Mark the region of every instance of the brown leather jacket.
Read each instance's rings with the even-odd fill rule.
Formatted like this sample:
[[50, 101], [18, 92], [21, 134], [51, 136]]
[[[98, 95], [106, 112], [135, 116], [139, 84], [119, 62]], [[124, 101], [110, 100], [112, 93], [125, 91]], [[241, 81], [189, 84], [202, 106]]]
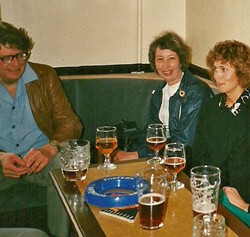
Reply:
[[27, 92], [29, 99], [32, 112], [35, 120], [38, 126], [45, 135], [51, 140], [55, 140], [60, 142], [64, 141], [68, 139], [75, 139], [81, 136], [83, 127], [79, 119], [75, 113], [74, 113], [62, 87], [60, 80], [55, 71], [52, 67], [45, 65], [34, 63], [29, 62], [29, 64], [38, 76], [38, 80], [33, 81], [27, 84], [26, 85]]

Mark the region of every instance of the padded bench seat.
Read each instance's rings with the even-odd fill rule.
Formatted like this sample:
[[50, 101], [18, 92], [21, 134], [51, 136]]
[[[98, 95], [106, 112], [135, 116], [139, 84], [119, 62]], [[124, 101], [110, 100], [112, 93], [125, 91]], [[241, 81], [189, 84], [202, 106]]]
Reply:
[[84, 127], [84, 132], [82, 137], [88, 140], [94, 145], [96, 129], [98, 126], [109, 125], [118, 125], [121, 120], [125, 119], [128, 121], [135, 121], [137, 125], [141, 130], [144, 127], [146, 120], [151, 97], [152, 90], [156, 88], [161, 87], [165, 82], [153, 73], [147, 73], [143, 74], [123, 74], [80, 76], [61, 76], [63, 86], [75, 112], [80, 118]]

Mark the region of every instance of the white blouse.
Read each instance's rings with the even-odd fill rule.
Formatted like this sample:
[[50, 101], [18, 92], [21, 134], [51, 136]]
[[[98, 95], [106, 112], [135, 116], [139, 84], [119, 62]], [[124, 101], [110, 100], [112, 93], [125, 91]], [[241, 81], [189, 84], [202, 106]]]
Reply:
[[168, 126], [169, 122], [169, 101], [170, 97], [174, 95], [178, 89], [180, 85], [181, 81], [177, 83], [171, 86], [170, 87], [167, 83], [166, 85], [162, 90], [162, 102], [161, 107], [159, 113], [159, 118], [162, 123]]

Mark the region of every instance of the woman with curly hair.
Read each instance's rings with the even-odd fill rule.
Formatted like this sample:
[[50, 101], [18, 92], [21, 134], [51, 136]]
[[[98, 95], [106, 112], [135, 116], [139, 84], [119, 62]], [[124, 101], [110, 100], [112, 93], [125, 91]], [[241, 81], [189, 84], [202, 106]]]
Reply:
[[206, 103], [201, 110], [192, 151], [193, 151], [192, 162], [192, 166], [207, 164], [216, 166], [221, 169], [222, 186], [225, 196], [229, 200], [228, 204], [235, 210], [238, 208], [244, 211], [245, 223], [250, 224], [250, 215], [246, 213], [249, 211], [250, 193], [249, 185], [250, 177], [250, 164], [249, 160], [250, 150], [250, 48], [246, 45], [235, 40], [219, 42], [209, 52], [206, 60], [209, 72], [216, 84], [220, 93]]

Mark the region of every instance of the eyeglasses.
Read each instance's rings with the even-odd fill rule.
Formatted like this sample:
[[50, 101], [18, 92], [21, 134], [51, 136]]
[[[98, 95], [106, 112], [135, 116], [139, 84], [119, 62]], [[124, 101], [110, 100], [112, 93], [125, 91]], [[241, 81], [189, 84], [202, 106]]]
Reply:
[[8, 64], [12, 62], [15, 57], [19, 62], [24, 61], [28, 59], [30, 55], [30, 52], [21, 52], [15, 55], [11, 55], [0, 58], [0, 59], [4, 64]]

